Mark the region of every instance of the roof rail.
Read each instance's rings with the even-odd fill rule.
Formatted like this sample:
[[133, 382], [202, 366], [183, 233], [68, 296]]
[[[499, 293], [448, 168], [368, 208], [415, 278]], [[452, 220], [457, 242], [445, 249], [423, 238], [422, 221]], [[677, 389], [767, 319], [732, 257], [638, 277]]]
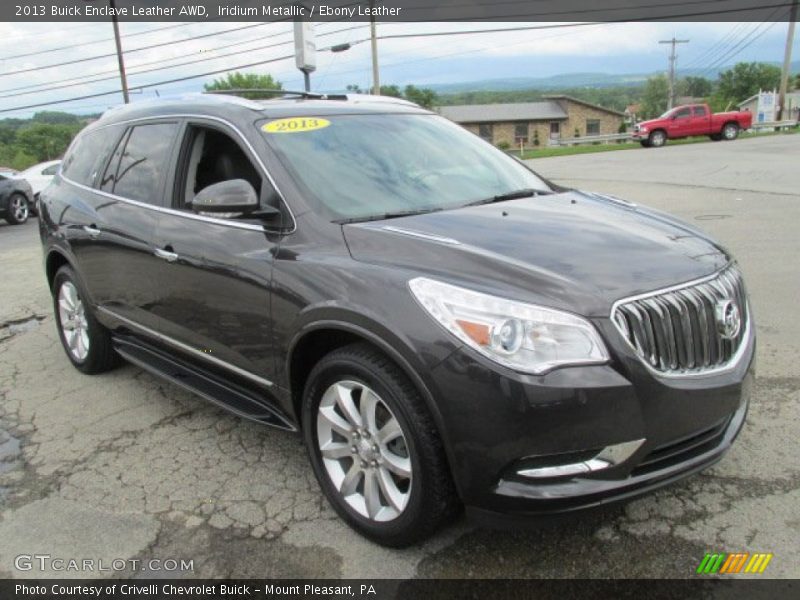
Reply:
[[242, 89], [219, 90], [210, 90], [203, 92], [204, 94], [225, 95], [241, 96], [252, 95], [277, 96], [275, 95], [292, 96], [297, 96], [309, 99], [320, 99], [347, 100], [347, 96], [342, 94], [335, 95], [327, 94], [322, 94], [304, 91], [295, 91], [278, 89], [256, 88], [240, 88]]

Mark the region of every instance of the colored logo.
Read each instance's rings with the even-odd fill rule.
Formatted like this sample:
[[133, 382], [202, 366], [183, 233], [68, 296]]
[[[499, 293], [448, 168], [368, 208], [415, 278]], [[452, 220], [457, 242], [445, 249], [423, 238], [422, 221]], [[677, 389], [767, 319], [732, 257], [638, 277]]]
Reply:
[[717, 302], [715, 309], [715, 317], [719, 334], [725, 339], [734, 339], [738, 334], [741, 327], [741, 316], [740, 311], [735, 302], [729, 299], [725, 299]]
[[773, 557], [773, 553], [751, 553], [707, 553], [697, 568], [696, 574], [743, 574], [748, 573], [755, 574], [759, 574], [763, 573]]

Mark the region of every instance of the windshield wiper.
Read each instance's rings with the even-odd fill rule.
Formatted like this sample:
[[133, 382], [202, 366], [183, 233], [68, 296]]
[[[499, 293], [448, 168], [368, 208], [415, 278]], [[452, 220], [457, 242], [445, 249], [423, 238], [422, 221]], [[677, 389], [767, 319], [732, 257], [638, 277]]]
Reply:
[[469, 203], [464, 206], [471, 206], [494, 203], [537, 196], [547, 195], [555, 193], [555, 192], [547, 190], [541, 190], [530, 188], [524, 188], [512, 191], [504, 194], [497, 195]]
[[348, 224], [373, 221], [384, 220], [408, 216], [437, 212], [444, 209], [436, 206], [435, 208], [419, 209], [389, 212], [379, 214], [348, 218], [334, 221], [339, 224]]

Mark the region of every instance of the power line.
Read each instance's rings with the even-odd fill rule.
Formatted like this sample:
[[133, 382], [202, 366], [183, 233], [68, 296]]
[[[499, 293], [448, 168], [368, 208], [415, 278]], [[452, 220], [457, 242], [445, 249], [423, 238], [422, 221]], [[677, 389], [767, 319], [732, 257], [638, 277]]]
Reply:
[[[182, 82], [225, 73], [241, 69], [250, 68], [293, 58], [295, 54], [291, 54], [271, 59], [239, 65], [193, 75], [136, 86], [134, 89], [148, 89], [170, 84]], [[4, 113], [30, 109], [76, 101], [113, 95], [121, 93], [121, 90], [114, 90], [105, 92], [90, 94], [72, 98], [40, 103], [6, 109], [0, 109], [0, 113]]]
[[[266, 23], [259, 23], [247, 25], [216, 32], [193, 36], [192, 37], [149, 45], [127, 50], [125, 54], [130, 54], [147, 50], [189, 42], [194, 40], [206, 38], [233, 32], [246, 30], [271, 25], [277, 22], [289, 20], [289, 18]], [[4, 77], [75, 64], [106, 58], [116, 57], [116, 53], [97, 55], [63, 62], [28, 68], [10, 72], [0, 73], [0, 77]]]
[[[73, 82], [78, 84], [89, 83], [88, 78], [117, 73], [117, 68], [88, 74], [78, 77], [72, 77], [33, 84], [4, 89], [3, 92], [12, 92], [40, 88], [54, 89], [50, 87], [62, 83]], [[185, 58], [197, 56], [197, 51], [191, 52], [160, 59], [130, 65], [130, 69], [136, 69], [142, 67], [167, 63]], [[200, 51], [200, 53], [206, 54], [252, 43], [263, 41], [263, 36], [247, 39]], [[359, 29], [366, 27], [366, 23], [344, 29], [318, 34], [318, 38], [337, 33]], [[319, 26], [335, 25], [345, 17], [320, 24]], [[290, 35], [292, 31], [274, 33], [271, 37]], [[209, 57], [208, 61], [213, 60], [220, 57]], [[0, 96], [0, 98], [12, 96], [7, 94]]]
[[[132, 76], [161, 71], [179, 67], [208, 62], [282, 46], [293, 44], [295, 40], [290, 40], [238, 51], [211, 57], [202, 58], [151, 69], [129, 71], [128, 74]], [[77, 82], [45, 87], [40, 86], [48, 84], [39, 84], [35, 90], [0, 95], [0, 99], [15, 97], [34, 94], [107, 81], [116, 79], [116, 76], [110, 76], [93, 79], [81, 78]], [[353, 26], [319, 34], [317, 37], [322, 37], [362, 28], [366, 25]], [[165, 58], [151, 63], [156, 64], [165, 62]], [[274, 37], [287, 34], [292, 32], [277, 33]], [[227, 46], [241, 45], [241, 42]], [[131, 68], [133, 69], [143, 66], [143, 64]], [[115, 69], [108, 73], [117, 73]], [[76, 81], [74, 78], [67, 81]], [[261, 40], [261, 38], [249, 42]], [[129, 86], [135, 88], [139, 86]]]
[[715, 54], [719, 49], [727, 44], [729, 40], [736, 36], [737, 32], [746, 28], [748, 23], [744, 22], [742, 23], [738, 23], [710, 46], [709, 46], [699, 54], [690, 59], [684, 69], [688, 69], [704, 62], [706, 58]]
[[[736, 56], [753, 44], [775, 25], [777, 21], [772, 22], [764, 22], [752, 30], [749, 36], [742, 39], [738, 44], [731, 48], [729, 52], [719, 58], [715, 63], [711, 65], [702, 72], [702, 77], [712, 72], [727, 61]], [[764, 27], [760, 32], [757, 29]]]
[[[104, 38], [41, 50], [3, 57], [0, 60], [8, 60], [40, 55], [54, 52], [82, 47], [115, 40], [114, 36]], [[167, 30], [202, 24], [197, 22], [191, 23], [184, 23], [149, 29], [145, 31], [130, 33], [123, 36], [125, 38], [137, 37], [151, 34]]]

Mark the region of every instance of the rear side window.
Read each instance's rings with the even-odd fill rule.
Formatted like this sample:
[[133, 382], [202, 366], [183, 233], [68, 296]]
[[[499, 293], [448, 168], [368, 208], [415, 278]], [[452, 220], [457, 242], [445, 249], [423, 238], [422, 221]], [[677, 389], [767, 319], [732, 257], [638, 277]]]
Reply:
[[105, 163], [121, 132], [121, 127], [107, 127], [82, 134], [78, 137], [70, 149], [62, 164], [62, 174], [71, 180], [86, 186], [93, 186], [99, 171]]
[[695, 107], [694, 108], [694, 115], [697, 116], [706, 116], [706, 108], [703, 106], [697, 106]]
[[104, 190], [112, 178], [109, 171], [114, 172], [113, 181], [113, 193], [119, 196], [152, 204], [160, 204], [161, 200], [163, 180], [168, 168], [171, 150], [178, 130], [178, 123], [159, 123], [135, 126], [132, 130], [116, 165], [119, 152], [117, 152], [104, 177]]

